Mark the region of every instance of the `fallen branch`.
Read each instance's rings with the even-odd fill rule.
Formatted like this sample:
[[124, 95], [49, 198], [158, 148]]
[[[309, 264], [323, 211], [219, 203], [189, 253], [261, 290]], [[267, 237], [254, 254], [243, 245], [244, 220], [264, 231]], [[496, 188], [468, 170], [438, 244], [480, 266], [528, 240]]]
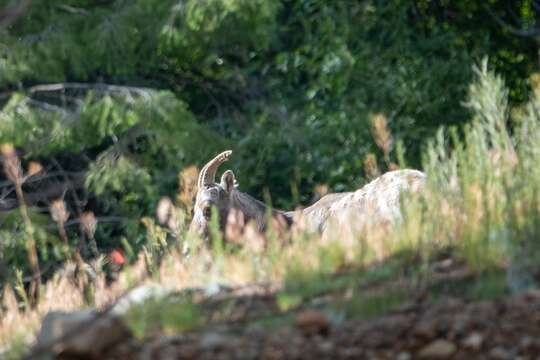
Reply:
[[[44, 202], [48, 203], [52, 200], [61, 197], [68, 189], [78, 189], [82, 187], [84, 182], [84, 173], [77, 173], [81, 175], [74, 176], [68, 181], [59, 183], [55, 183], [44, 188], [40, 188], [37, 192], [24, 193], [24, 201], [29, 206], [33, 206], [40, 202]], [[19, 206], [19, 201], [11, 197], [6, 199], [0, 199], [0, 212], [13, 210]]]
[[28, 93], [32, 94], [40, 92], [53, 92], [69, 90], [77, 90], [92, 91], [110, 93], [117, 92], [130, 94], [132, 93], [144, 98], [146, 100], [150, 100], [151, 94], [155, 91], [150, 88], [104, 84], [71, 83], [55, 83], [53, 84], [45, 84], [33, 86], [28, 89]]

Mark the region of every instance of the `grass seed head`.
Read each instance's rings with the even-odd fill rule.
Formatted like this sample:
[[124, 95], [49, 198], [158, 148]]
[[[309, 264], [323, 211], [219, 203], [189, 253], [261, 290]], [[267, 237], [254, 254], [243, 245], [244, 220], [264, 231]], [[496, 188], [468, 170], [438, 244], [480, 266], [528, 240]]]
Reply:
[[86, 211], [81, 214], [80, 221], [82, 231], [89, 237], [93, 237], [97, 228], [97, 225], [98, 221], [93, 212], [91, 211]]
[[68, 219], [70, 214], [69, 213], [66, 209], [64, 201], [60, 199], [53, 201], [50, 206], [50, 211], [52, 219], [58, 224], [65, 224], [65, 223]]
[[9, 180], [10, 180], [14, 183], [22, 183], [23, 174], [19, 157], [17, 155], [14, 146], [11, 144], [4, 144], [0, 146], [0, 151], [2, 155], [3, 159], [3, 165], [4, 171]]

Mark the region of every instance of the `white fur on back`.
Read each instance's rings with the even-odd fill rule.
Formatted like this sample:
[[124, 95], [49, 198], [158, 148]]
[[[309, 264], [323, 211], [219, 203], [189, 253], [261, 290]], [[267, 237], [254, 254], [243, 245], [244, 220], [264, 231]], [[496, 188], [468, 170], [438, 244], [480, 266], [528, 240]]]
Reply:
[[374, 225], [388, 223], [394, 223], [401, 220], [400, 197], [401, 193], [405, 190], [415, 193], [421, 190], [425, 183], [425, 174], [419, 171], [407, 169], [387, 172], [353, 193], [348, 193], [330, 206], [328, 210], [328, 214], [323, 229], [328, 227], [328, 222], [340, 226], [350, 226], [359, 229], [367, 225]]

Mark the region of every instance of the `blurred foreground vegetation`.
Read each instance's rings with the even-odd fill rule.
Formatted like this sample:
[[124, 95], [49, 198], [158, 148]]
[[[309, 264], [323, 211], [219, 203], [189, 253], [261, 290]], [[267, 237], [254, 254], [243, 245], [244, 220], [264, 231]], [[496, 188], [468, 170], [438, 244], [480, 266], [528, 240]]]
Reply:
[[[161, 195], [173, 196], [179, 185], [178, 172], [193, 164], [201, 166], [213, 155], [229, 147], [235, 151], [229, 166], [235, 170], [242, 190], [283, 209], [309, 204], [318, 188], [333, 191], [352, 190], [365, 183], [364, 162], [370, 170], [374, 164], [385, 169], [393, 163], [420, 168], [422, 150], [441, 125], [463, 125], [471, 116], [463, 105], [474, 64], [487, 55], [494, 69], [508, 80], [511, 104], [526, 102], [530, 76], [537, 68], [537, 45], [533, 37], [515, 35], [515, 29], [501, 25], [499, 19], [534, 29], [537, 14], [531, 1], [493, 1], [489, 3], [465, 1], [407, 1], [239, 0], [149, 0], [125, 1], [49, 0], [17, 2], [3, 1], [4, 10], [22, 5], [22, 11], [0, 33], [0, 143], [12, 143], [26, 168], [29, 160], [40, 162], [44, 171], [23, 185], [42, 260], [53, 263], [64, 258], [54, 245], [62, 241], [50, 228], [47, 212], [52, 201], [63, 197], [72, 221], [65, 224], [72, 246], [82, 241], [76, 220], [86, 211], [92, 211], [100, 223], [95, 236], [100, 249], [108, 251], [122, 244], [136, 252], [145, 244], [145, 229], [139, 218], [152, 214]], [[0, 279], [13, 278], [13, 268], [27, 268], [18, 239], [24, 236], [12, 183], [3, 177], [0, 199], [1, 240]], [[393, 137], [373, 140], [372, 133], [379, 119], [384, 118]]]

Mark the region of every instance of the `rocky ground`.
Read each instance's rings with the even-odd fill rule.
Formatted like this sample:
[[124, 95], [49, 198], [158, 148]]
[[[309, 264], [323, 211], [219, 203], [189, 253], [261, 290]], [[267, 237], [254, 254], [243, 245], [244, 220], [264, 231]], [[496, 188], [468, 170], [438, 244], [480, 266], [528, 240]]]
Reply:
[[[362, 273], [348, 271], [332, 275], [329, 282], [318, 286], [316, 291], [301, 293], [300, 301], [284, 308], [281, 296], [285, 293], [293, 297], [299, 294], [275, 285], [249, 285], [239, 288], [224, 288], [210, 295], [198, 290], [173, 295], [173, 300], [160, 305], [143, 323], [150, 322], [168, 306], [180, 309], [178, 299], [190, 298], [190, 304], [196, 304], [199, 318], [182, 329], [159, 326], [144, 330], [144, 335], [131, 333], [122, 322], [116, 322], [115, 318], [105, 319], [83, 336], [79, 334], [51, 349], [84, 349], [82, 353], [75, 354], [68, 351], [55, 351], [57, 358], [166, 360], [171, 359], [461, 359], [540, 359], [540, 289], [509, 296], [504, 271], [481, 277], [472, 274], [461, 264], [449, 258], [433, 264], [429, 279], [421, 289], [393, 277], [383, 280], [362, 282], [358, 278]], [[125, 314], [136, 303], [157, 292], [155, 288], [143, 286], [116, 304], [110, 313]], [[44, 321], [41, 332], [47, 338], [55, 338], [63, 325], [67, 330], [71, 322], [84, 324], [73, 314], [60, 314], [57, 322]], [[82, 319], [89, 317], [88, 313], [81, 312], [77, 315]], [[37, 347], [33, 355], [42, 354]]]
[[494, 359], [540, 359], [540, 291], [533, 291], [499, 300], [467, 303], [457, 298], [446, 298], [434, 303], [421, 299], [413, 303], [405, 305], [383, 316], [366, 320], [350, 320], [335, 324], [323, 313], [316, 310], [305, 309], [294, 314], [293, 324], [269, 331], [258, 327], [244, 332], [237, 326], [221, 325], [207, 328], [203, 331], [171, 336], [159, 336], [144, 340], [131, 340], [114, 348], [103, 359], [150, 359], [154, 360], [177, 359], [334, 359]]

